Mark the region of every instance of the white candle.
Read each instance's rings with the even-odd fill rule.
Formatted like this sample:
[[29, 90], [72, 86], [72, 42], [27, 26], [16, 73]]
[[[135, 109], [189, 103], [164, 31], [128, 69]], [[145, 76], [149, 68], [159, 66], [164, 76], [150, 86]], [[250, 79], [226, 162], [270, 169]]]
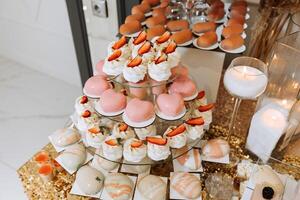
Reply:
[[263, 160], [266, 161], [268, 160], [273, 150], [278, 142], [280, 138], [284, 133], [286, 129], [287, 125], [287, 117], [285, 112], [278, 104], [274, 103], [270, 103], [259, 110], [255, 113], [252, 119], [247, 140], [246, 148], [247, 148], [254, 153]]
[[224, 84], [226, 88], [232, 95], [237, 96], [243, 99], [254, 99], [263, 93], [266, 88], [268, 80], [266, 75], [264, 73], [257, 69], [253, 67], [247, 66], [236, 66], [226, 70], [224, 77]]

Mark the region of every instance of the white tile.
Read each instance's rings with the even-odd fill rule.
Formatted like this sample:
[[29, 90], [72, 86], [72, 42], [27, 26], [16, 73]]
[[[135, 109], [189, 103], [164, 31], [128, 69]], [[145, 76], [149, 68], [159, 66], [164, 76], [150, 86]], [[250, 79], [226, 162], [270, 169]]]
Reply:
[[73, 109], [74, 102], [76, 97], [81, 94], [81, 88], [70, 85], [62, 81], [53, 78], [41, 73], [25, 67], [6, 59], [0, 58], [0, 134], [0, 160], [6, 162], [16, 170], [35, 153], [48, 143], [48, 136], [56, 129], [63, 127]]
[[28, 199], [25, 193], [24, 192], [22, 184], [16, 172], [8, 166], [7, 165], [0, 162], [0, 175], [1, 179], [0, 184], [0, 200], [6, 200], [10, 199], [15, 200], [24, 200]]

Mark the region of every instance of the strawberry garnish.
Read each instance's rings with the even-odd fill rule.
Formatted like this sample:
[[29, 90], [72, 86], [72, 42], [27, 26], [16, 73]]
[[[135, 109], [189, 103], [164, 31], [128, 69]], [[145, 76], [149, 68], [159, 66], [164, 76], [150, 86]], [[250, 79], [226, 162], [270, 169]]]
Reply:
[[205, 95], [205, 91], [203, 90], [204, 91], [200, 91], [197, 96], [197, 99], [202, 99]]
[[86, 96], [82, 96], [80, 102], [82, 104], [84, 104], [88, 102], [88, 97]]
[[105, 143], [111, 146], [116, 146], [118, 143], [119, 142], [115, 139], [109, 139], [111, 140], [106, 140]]
[[167, 31], [157, 39], [156, 42], [159, 44], [166, 42], [171, 36], [171, 33]]
[[204, 123], [204, 119], [202, 117], [198, 117], [196, 118], [192, 118], [186, 121], [186, 124], [191, 125], [203, 125]]
[[151, 47], [151, 43], [147, 41], [139, 48], [138, 53], [140, 55], [142, 55], [150, 51]]
[[123, 36], [120, 38], [121, 39], [114, 43], [114, 45], [112, 47], [112, 49], [116, 50], [119, 49], [125, 45], [127, 41], [126, 42], [126, 38], [127, 37]]
[[167, 144], [167, 139], [165, 138], [151, 137], [146, 137], [146, 141], [150, 142], [150, 143], [159, 145], [163, 145]]
[[198, 109], [200, 112], [204, 112], [210, 110], [214, 107], [214, 104], [206, 104], [208, 105], [200, 106], [199, 105]]
[[90, 117], [91, 116], [91, 112], [89, 110], [85, 110], [82, 114], [81, 116], [84, 118]]
[[171, 41], [168, 45], [163, 51], [164, 53], [168, 54], [173, 53], [176, 49], [177, 46], [175, 42], [173, 41]]
[[155, 60], [155, 64], [158, 64], [163, 62], [167, 60], [167, 55], [163, 53], [161, 56], [156, 59]]
[[136, 140], [132, 142], [131, 145], [132, 148], [137, 148], [143, 145], [143, 142], [140, 140]]
[[133, 44], [136, 45], [137, 45], [145, 41], [147, 37], [147, 33], [145, 31], [141, 31], [138, 36], [134, 39]]
[[128, 125], [124, 123], [121, 123], [119, 126], [119, 130], [122, 132], [126, 131], [128, 129]]
[[172, 137], [182, 133], [186, 130], [186, 126], [185, 128], [184, 124], [181, 124], [181, 125], [172, 130], [171, 132], [167, 133], [168, 138], [169, 137]]
[[96, 134], [100, 132], [100, 128], [98, 127], [95, 127], [88, 129], [89, 132], [93, 134]]
[[112, 61], [115, 60], [121, 56], [122, 52], [122, 51], [118, 49], [119, 50], [114, 51], [108, 58], [108, 61]]
[[130, 61], [127, 65], [129, 67], [135, 67], [141, 64], [142, 62], [142, 58], [140, 56], [136, 56], [135, 58]]

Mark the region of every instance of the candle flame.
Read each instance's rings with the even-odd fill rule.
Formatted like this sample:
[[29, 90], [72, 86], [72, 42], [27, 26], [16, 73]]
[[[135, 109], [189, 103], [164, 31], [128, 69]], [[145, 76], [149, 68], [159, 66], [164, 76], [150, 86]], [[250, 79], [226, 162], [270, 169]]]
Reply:
[[285, 105], [287, 104], [287, 100], [282, 100], [282, 104]]

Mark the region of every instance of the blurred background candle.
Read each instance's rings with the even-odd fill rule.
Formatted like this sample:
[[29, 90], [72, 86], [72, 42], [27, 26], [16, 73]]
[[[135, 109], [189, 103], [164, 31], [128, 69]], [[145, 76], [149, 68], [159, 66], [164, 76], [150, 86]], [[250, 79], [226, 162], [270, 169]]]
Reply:
[[280, 137], [284, 134], [287, 126], [287, 120], [288, 116], [286, 114], [285, 110], [276, 103], [270, 103], [264, 107], [254, 114], [251, 123], [247, 140], [246, 146], [250, 151], [254, 153], [265, 162], [268, 160]]

